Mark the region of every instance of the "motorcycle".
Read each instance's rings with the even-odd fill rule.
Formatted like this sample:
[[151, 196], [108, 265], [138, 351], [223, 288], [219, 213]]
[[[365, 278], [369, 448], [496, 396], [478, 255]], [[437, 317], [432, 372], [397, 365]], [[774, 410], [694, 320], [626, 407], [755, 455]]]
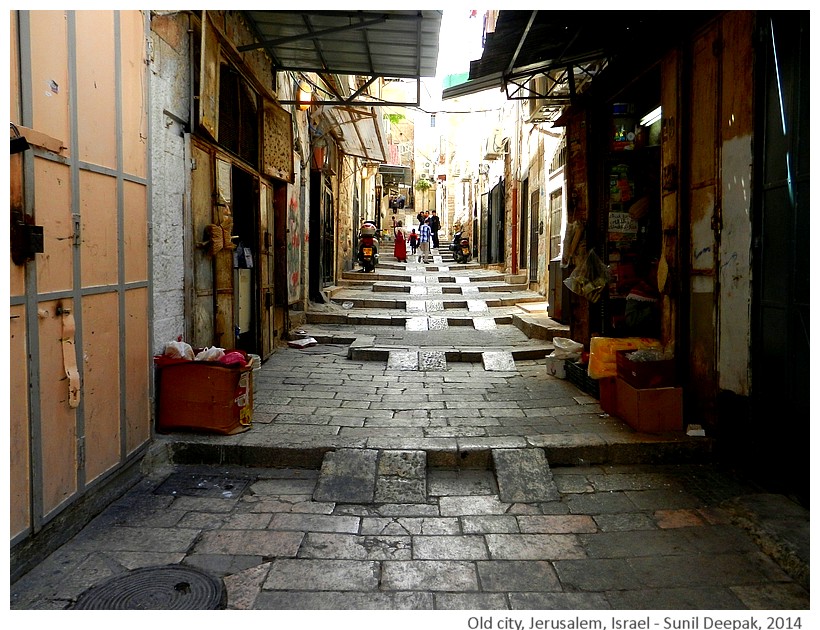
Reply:
[[357, 256], [357, 259], [362, 268], [362, 271], [367, 272], [374, 271], [378, 261], [378, 245], [375, 236], [377, 229], [373, 223], [369, 222], [365, 222], [360, 228]]
[[462, 237], [463, 231], [459, 231], [454, 234], [453, 241], [449, 244], [448, 249], [452, 252], [455, 262], [462, 263], [467, 263], [471, 258], [471, 253], [468, 239], [466, 237]]

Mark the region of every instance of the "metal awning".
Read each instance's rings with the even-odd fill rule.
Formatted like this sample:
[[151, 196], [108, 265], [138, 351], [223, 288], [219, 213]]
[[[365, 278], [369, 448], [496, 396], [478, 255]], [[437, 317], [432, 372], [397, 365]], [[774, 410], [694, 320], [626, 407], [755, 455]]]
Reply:
[[657, 46], [670, 39], [670, 25], [675, 25], [675, 31], [682, 31], [684, 26], [703, 19], [704, 12], [616, 10], [587, 10], [565, 11], [512, 10], [498, 12], [494, 32], [487, 32], [481, 59], [471, 61], [468, 81], [443, 90], [442, 99], [450, 99], [490, 89], [504, 90], [509, 100], [539, 100], [543, 120], [553, 119], [579, 94], [589, 87], [593, 78], [602, 72], [617, 57], [641, 51], [646, 55]]
[[320, 124], [316, 131], [319, 136], [326, 131], [332, 133], [344, 153], [367, 160], [377, 162], [386, 162], [386, 151], [381, 132], [381, 116], [375, 108], [339, 106], [335, 107], [322, 108], [319, 115], [327, 124]]
[[[329, 98], [321, 98], [323, 105], [419, 105], [420, 77], [434, 77], [436, 72], [442, 11], [428, 10], [375, 11], [355, 10], [329, 11], [315, 10], [293, 11], [270, 11], [250, 10], [244, 12], [259, 42], [238, 47], [239, 52], [264, 49], [274, 62], [273, 71], [292, 71], [318, 74], [328, 86], [339, 85], [333, 75], [351, 75], [368, 78], [355, 94], [344, 94], [337, 91], [328, 93]], [[365, 88], [379, 77], [389, 79], [411, 79], [417, 82], [417, 97], [414, 103], [378, 103], [367, 99]]]

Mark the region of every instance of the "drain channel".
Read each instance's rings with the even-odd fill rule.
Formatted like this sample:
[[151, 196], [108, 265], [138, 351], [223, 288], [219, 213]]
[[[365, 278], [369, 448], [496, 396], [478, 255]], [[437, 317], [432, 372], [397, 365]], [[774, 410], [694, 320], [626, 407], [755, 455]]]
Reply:
[[80, 595], [73, 608], [82, 610], [208, 610], [225, 609], [227, 602], [227, 594], [222, 580], [194, 568], [176, 565], [140, 568], [116, 576], [93, 586]]

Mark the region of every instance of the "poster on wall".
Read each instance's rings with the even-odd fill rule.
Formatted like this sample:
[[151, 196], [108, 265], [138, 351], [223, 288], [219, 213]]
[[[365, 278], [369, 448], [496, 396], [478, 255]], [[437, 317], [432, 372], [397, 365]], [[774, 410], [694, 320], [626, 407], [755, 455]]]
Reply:
[[300, 300], [302, 286], [301, 277], [301, 260], [302, 228], [300, 198], [301, 171], [297, 169], [294, 174], [294, 183], [287, 186], [287, 267], [288, 304], [292, 304]]

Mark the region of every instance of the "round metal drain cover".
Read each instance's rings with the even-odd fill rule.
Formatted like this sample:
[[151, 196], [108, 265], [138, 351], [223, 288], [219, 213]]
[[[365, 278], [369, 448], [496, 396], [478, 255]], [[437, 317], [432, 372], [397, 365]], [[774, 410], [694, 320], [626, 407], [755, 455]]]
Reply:
[[74, 608], [85, 610], [213, 610], [225, 608], [227, 598], [225, 588], [222, 580], [194, 568], [176, 565], [135, 569], [93, 586], [80, 595]]

